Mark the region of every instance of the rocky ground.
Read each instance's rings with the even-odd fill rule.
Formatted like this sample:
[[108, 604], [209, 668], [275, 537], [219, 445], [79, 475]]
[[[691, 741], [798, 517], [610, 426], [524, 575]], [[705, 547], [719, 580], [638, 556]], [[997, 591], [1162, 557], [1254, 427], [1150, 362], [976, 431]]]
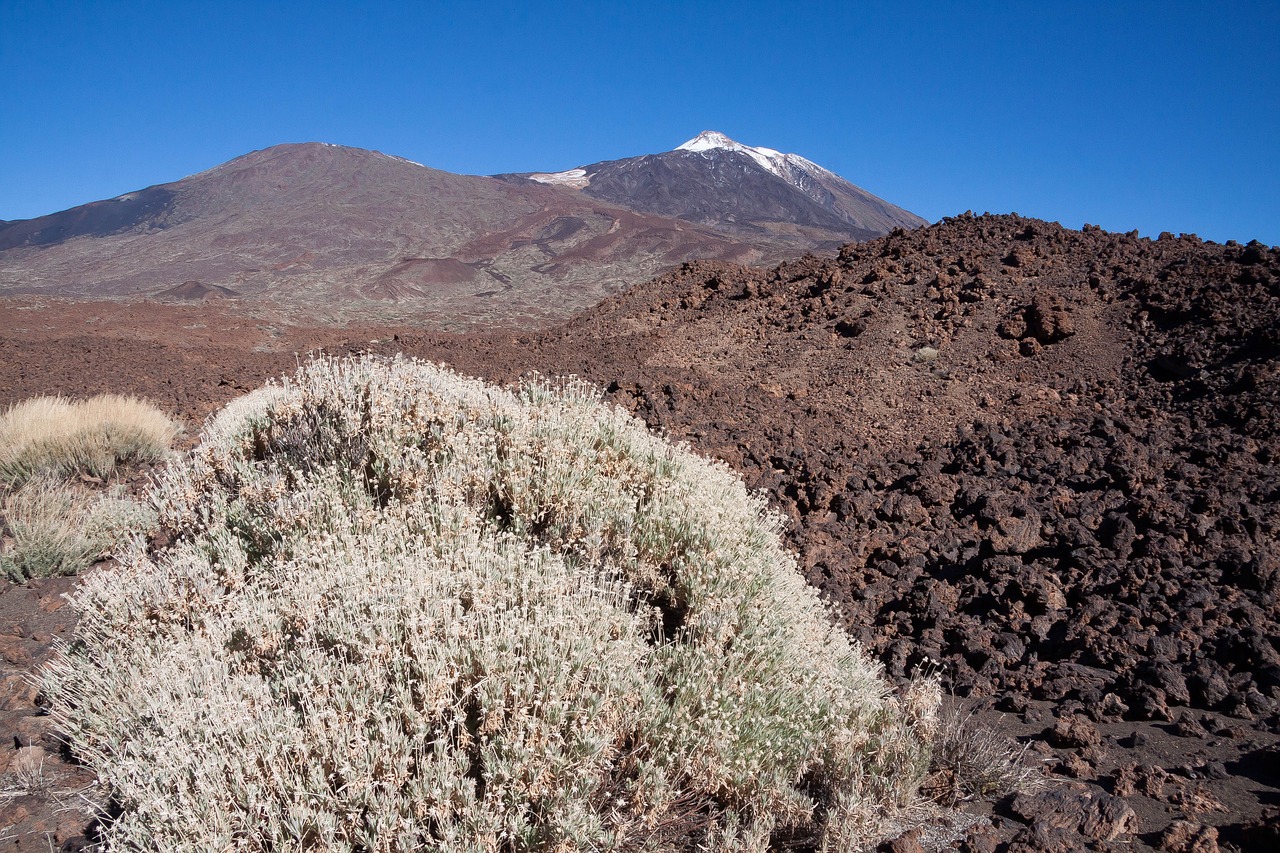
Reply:
[[[920, 666], [937, 667], [958, 701], [984, 721], [1024, 741], [1056, 781], [1042, 792], [972, 806], [991, 813], [990, 828], [969, 830], [966, 850], [1280, 850], [1280, 556], [1276, 552], [1280, 514], [1280, 251], [1262, 246], [1204, 243], [1190, 236], [1149, 240], [1007, 216], [964, 217], [766, 270], [700, 262], [617, 296], [554, 329], [450, 337], [413, 329], [271, 329], [236, 320], [233, 308], [149, 308], [146, 313], [78, 304], [8, 303], [0, 309], [23, 323], [0, 323], [0, 404], [40, 393], [80, 394], [108, 390], [142, 392], [196, 423], [218, 404], [290, 366], [307, 349], [401, 351], [450, 363], [462, 371], [507, 382], [530, 370], [587, 377], [650, 424], [734, 466], [786, 516], [804, 574], [842, 608], [847, 626], [898, 676]], [[0, 655], [5, 658], [0, 721], [15, 738], [0, 767], [36, 746], [61, 768], [31, 690], [13, 674], [33, 670], [71, 616], [55, 606], [66, 580], [0, 592]], [[8, 800], [29, 828], [58, 826], [47, 793]], [[81, 769], [50, 784], [72, 811]], [[51, 842], [75, 844], [71, 817]]]

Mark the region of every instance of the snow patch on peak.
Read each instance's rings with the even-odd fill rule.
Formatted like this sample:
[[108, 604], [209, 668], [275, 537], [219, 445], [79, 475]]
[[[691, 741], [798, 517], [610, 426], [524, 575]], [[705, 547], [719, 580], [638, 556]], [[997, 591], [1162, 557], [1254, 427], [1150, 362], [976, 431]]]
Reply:
[[796, 154], [784, 153], [769, 148], [746, 146], [731, 139], [721, 132], [708, 130], [679, 146], [676, 150], [703, 153], [719, 150], [735, 152], [747, 155], [759, 166], [820, 203], [824, 203], [829, 193], [822, 185], [826, 180], [844, 181], [832, 172]]
[[383, 157], [404, 163], [422, 168], [428, 168], [423, 164], [413, 160], [395, 155], [386, 154], [382, 152], [373, 152]]
[[732, 150], [742, 149], [746, 147], [717, 131], [708, 130], [701, 133], [696, 137], [678, 146], [676, 150], [701, 151], [717, 148], [726, 148]]
[[745, 154], [766, 170], [780, 177], [786, 178], [785, 169], [786, 158], [796, 155], [786, 155], [770, 148], [746, 146], [731, 139], [724, 134], [717, 131], [704, 131], [696, 137], [678, 146], [676, 150], [703, 152], [714, 150], [727, 150]]
[[781, 156], [785, 163], [795, 168], [832, 177], [838, 177], [828, 170], [816, 163], [796, 154], [789, 153]]

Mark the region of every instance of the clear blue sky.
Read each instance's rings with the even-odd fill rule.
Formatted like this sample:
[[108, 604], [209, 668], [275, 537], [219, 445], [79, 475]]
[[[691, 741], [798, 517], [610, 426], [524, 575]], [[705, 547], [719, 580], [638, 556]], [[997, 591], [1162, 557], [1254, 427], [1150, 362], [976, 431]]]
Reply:
[[1280, 2], [916, 3], [665, 2], [441, 3], [38, 2], [0, 0], [0, 220], [31, 217], [188, 175], [255, 149], [287, 141], [325, 141], [385, 151], [450, 171], [470, 173], [556, 169], [672, 148], [705, 129], [718, 129], [745, 143], [796, 152], [931, 220], [964, 211], [1019, 212], [1077, 227], [1088, 221], [1112, 230], [1195, 232], [1205, 239], [1280, 242]]

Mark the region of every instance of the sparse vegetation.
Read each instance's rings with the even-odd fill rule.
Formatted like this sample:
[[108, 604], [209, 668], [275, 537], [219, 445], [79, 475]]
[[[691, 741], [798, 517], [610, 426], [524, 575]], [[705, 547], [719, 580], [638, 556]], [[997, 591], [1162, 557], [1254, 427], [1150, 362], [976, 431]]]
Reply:
[[963, 713], [953, 707], [941, 711], [932, 758], [931, 775], [925, 789], [945, 806], [976, 798], [993, 800], [1010, 793], [1036, 790], [1045, 784], [1045, 774], [1028, 761], [1027, 747], [978, 722], [971, 713]]
[[28, 482], [22, 488], [3, 496], [3, 529], [7, 529], [8, 539], [0, 550], [0, 571], [11, 579], [20, 582], [31, 578], [75, 574], [120, 545], [135, 533], [142, 533], [155, 523], [155, 514], [140, 503], [125, 496], [118, 486], [101, 495], [45, 476]]
[[72, 401], [57, 397], [37, 397], [12, 406], [0, 419], [0, 483], [12, 489], [41, 475], [65, 476], [80, 473], [102, 478], [110, 476], [121, 463], [159, 461], [167, 455], [180, 427], [154, 406], [136, 398], [107, 394], [80, 401]]
[[74, 750], [96, 768], [115, 801], [104, 844], [111, 850], [675, 850], [764, 850], [772, 840], [842, 851], [873, 844], [883, 822], [916, 804], [936, 724], [938, 684], [925, 678], [896, 695], [863, 651], [839, 630], [779, 542], [779, 523], [728, 469], [654, 437], [582, 383], [533, 381], [507, 392], [413, 360], [310, 362], [292, 381], [248, 395], [211, 422], [188, 463], [170, 465], [154, 493], [171, 546], [154, 555], [137, 541], [118, 565], [85, 578], [74, 603], [84, 612], [74, 640], [47, 672], [45, 688]]
[[37, 796], [49, 793], [50, 783], [44, 772], [44, 757], [43, 750], [39, 748], [27, 748], [19, 752], [18, 756], [12, 763], [9, 770], [10, 774], [17, 783], [13, 793], [28, 796]]
[[937, 361], [940, 353], [938, 349], [930, 346], [923, 346], [916, 350], [913, 356], [913, 361], [919, 363], [931, 363]]

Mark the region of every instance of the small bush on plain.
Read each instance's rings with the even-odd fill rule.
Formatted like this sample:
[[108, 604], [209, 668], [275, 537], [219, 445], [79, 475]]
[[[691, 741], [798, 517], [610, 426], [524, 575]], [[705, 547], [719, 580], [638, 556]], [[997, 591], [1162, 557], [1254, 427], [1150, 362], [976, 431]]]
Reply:
[[116, 395], [100, 395], [83, 401], [71, 401], [57, 397], [37, 397], [12, 406], [0, 419], [0, 483], [14, 489], [35, 477], [45, 475], [64, 476], [82, 473], [104, 478], [112, 474], [120, 464], [130, 462], [152, 462], [164, 459], [179, 430], [178, 426], [153, 405], [135, 398]]
[[115, 800], [103, 843], [110, 850], [410, 851], [767, 849], [772, 839], [840, 851], [874, 844], [881, 827], [918, 803], [939, 701], [936, 682], [922, 680], [895, 694], [872, 662], [834, 623], [779, 542], [779, 523], [728, 469], [661, 440], [582, 384], [529, 381], [514, 391], [497, 389], [421, 362], [364, 360], [310, 362], [293, 379], [241, 398], [210, 422], [188, 463], [170, 465], [153, 494], [171, 547], [153, 555], [137, 542], [117, 566], [88, 576], [76, 596], [83, 620], [45, 679], [53, 710], [76, 752], [95, 767]]
[[23, 487], [3, 497], [1, 522], [8, 535], [6, 543], [0, 550], [0, 570], [12, 580], [21, 582], [32, 578], [76, 574], [101, 557], [118, 549], [134, 535], [145, 533], [156, 521], [155, 513], [140, 503], [127, 497], [119, 487], [96, 495], [72, 485], [43, 477], [27, 482]]

